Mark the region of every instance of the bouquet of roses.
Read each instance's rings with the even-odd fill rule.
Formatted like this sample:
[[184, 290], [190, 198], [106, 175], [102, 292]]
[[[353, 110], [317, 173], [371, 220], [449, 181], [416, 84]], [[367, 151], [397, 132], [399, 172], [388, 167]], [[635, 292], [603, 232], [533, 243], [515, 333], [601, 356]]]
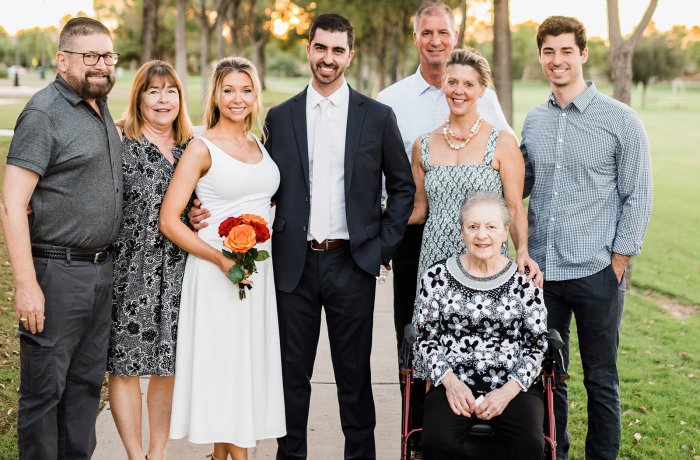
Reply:
[[[267, 251], [254, 248], [256, 244], [265, 242], [271, 237], [266, 222], [262, 217], [252, 214], [244, 214], [238, 217], [229, 217], [220, 224], [218, 231], [220, 236], [225, 238], [224, 243], [223, 254], [237, 263], [228, 270], [228, 277], [234, 284], [238, 284], [246, 277], [246, 273], [251, 274], [257, 272], [255, 262], [265, 260], [270, 257]], [[245, 285], [239, 284], [239, 298], [243, 300], [246, 296], [244, 286], [252, 290], [252, 285]]]

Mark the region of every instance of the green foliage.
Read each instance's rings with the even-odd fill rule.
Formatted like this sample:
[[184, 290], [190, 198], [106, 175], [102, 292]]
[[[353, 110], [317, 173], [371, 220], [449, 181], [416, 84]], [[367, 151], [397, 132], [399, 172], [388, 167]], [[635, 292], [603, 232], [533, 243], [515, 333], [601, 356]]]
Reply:
[[682, 60], [679, 48], [673, 46], [673, 42], [663, 35], [656, 33], [651, 35], [642, 37], [635, 49], [632, 62], [633, 68], [633, 82], [647, 85], [652, 77], [663, 80], [679, 76], [682, 65]]
[[0, 78], [8, 78], [9, 74], [8, 73], [8, 67], [5, 63], [0, 61]]
[[588, 59], [584, 67], [585, 78], [597, 81], [604, 80], [609, 81], [611, 72], [610, 51], [603, 39], [596, 37], [588, 39], [587, 45], [588, 51]]
[[512, 54], [513, 78], [527, 80], [540, 79], [544, 80], [544, 75], [542, 74], [538, 60], [538, 53], [535, 36], [536, 36], [536, 24], [531, 22], [513, 26], [511, 33]]
[[267, 67], [268, 74], [281, 77], [298, 77], [302, 75], [301, 67], [304, 65], [298, 60], [286, 53], [278, 53], [277, 55], [269, 59]]

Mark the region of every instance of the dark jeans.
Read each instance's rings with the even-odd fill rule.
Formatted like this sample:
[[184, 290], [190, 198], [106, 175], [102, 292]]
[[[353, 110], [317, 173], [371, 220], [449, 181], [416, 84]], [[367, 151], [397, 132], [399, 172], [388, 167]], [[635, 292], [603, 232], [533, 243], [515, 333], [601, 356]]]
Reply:
[[[617, 459], [621, 430], [619, 384], [617, 368], [617, 350], [619, 342], [619, 329], [624, 303], [624, 280], [619, 284], [611, 265], [597, 273], [583, 278], [561, 281], [544, 281], [544, 297], [548, 312], [548, 326], [559, 331], [565, 344], [562, 350], [565, 366], [569, 365], [569, 343], [571, 316], [575, 316], [583, 373], [583, 381], [588, 397], [588, 427], [585, 450], [587, 459]], [[567, 426], [567, 415], [568, 403], [566, 382], [558, 380], [555, 392], [555, 413], [557, 429], [557, 458], [561, 460], [567, 459], [570, 442]]]
[[23, 460], [74, 460], [91, 458], [96, 444], [95, 423], [106, 364], [111, 318], [112, 294], [112, 258], [100, 263], [54, 260], [34, 258], [37, 279], [45, 297], [45, 327], [43, 332], [33, 335], [20, 326], [18, 333], [20, 340], [20, 395], [18, 417], [18, 436], [19, 458]]
[[[536, 460], [542, 459], [544, 450], [543, 423], [544, 415], [543, 390], [541, 385], [534, 385], [526, 392], [521, 392], [507, 405], [502, 414], [487, 421], [455, 414], [449, 406], [444, 387], [440, 385], [430, 390], [426, 397], [423, 438], [423, 460], [485, 460], [489, 459]], [[491, 437], [477, 436], [468, 433], [474, 423], [483, 423], [491, 426], [497, 435]]]
[[[412, 321], [417, 289], [418, 269], [419, 257], [422, 243], [423, 225], [407, 225], [405, 234], [392, 259], [394, 306], [394, 320], [397, 342], [397, 349], [400, 353], [403, 340], [404, 327]], [[426, 384], [424, 380], [414, 379], [411, 388], [411, 413], [410, 428], [420, 428], [423, 424], [423, 408]], [[414, 450], [419, 450], [420, 444], [420, 432], [412, 437]], [[402, 393], [404, 387], [400, 386]]]
[[376, 279], [353, 262], [349, 247], [319, 252], [307, 249], [304, 271], [297, 287], [290, 293], [277, 290], [278, 315], [279, 319], [287, 435], [278, 440], [277, 459], [307, 459], [307, 427], [311, 389], [310, 381], [314, 365], [320, 329], [321, 309], [325, 310], [334, 374], [337, 386], [341, 425], [345, 438], [344, 459], [349, 460], [375, 460], [374, 428], [376, 423], [371, 381], [370, 359]]

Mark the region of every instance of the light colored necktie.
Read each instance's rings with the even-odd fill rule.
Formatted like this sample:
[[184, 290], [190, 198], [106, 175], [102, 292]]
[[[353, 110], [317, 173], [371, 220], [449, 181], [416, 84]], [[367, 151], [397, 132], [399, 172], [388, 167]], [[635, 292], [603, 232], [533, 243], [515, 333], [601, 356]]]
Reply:
[[318, 104], [319, 111], [314, 132], [313, 168], [310, 221], [310, 234], [316, 241], [321, 242], [327, 238], [330, 232], [330, 166], [329, 133], [330, 126], [329, 119], [329, 109], [330, 101], [324, 97]]

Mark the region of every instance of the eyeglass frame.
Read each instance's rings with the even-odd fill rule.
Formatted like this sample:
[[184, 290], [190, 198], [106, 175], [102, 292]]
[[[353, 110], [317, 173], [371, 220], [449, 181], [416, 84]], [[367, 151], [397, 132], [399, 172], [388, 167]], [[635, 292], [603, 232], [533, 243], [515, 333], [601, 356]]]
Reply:
[[[119, 59], [120, 53], [113, 52], [109, 53], [102, 54], [94, 52], [86, 52], [84, 53], [80, 52], [76, 52], [68, 50], [60, 50], [64, 53], [75, 54], [81, 55], [84, 65], [89, 66], [93, 66], [97, 65], [101, 57], [106, 66], [115, 66]], [[86, 56], [93, 55], [98, 56], [94, 63], [90, 64], [86, 63]], [[114, 57], [114, 61], [109, 65], [106, 61], [107, 58], [111, 58]]]

